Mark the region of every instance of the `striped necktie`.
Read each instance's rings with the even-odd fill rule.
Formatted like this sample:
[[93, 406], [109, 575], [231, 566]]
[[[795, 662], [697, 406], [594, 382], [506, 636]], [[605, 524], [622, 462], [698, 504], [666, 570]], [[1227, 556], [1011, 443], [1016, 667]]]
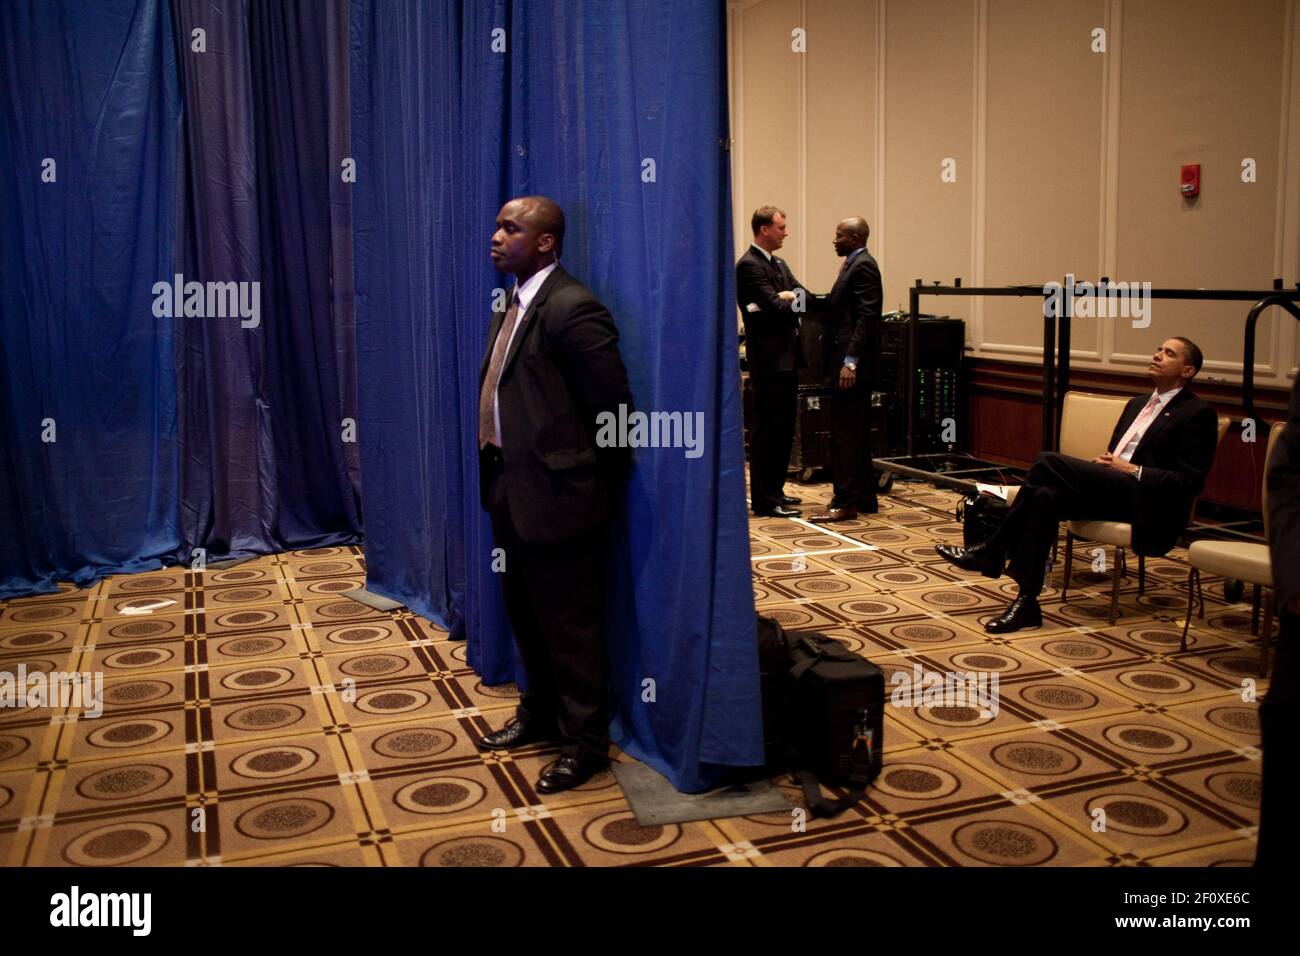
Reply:
[[495, 411], [496, 392], [509, 344], [511, 340], [519, 312], [519, 301], [517, 291], [498, 331], [488, 368], [483, 381], [480, 394], [478, 436], [480, 450], [490, 443], [501, 448], [501, 440], [497, 430]]

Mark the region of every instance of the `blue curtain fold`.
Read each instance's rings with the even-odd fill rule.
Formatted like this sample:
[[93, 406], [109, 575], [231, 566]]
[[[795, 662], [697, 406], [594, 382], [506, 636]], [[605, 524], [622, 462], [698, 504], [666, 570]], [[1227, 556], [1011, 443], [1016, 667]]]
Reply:
[[366, 487], [368, 587], [402, 601], [469, 638], [469, 660], [489, 684], [510, 681], [520, 675], [491, 566], [492, 534], [478, 501], [475, 435], [477, 373], [485, 346], [492, 290], [509, 282], [495, 273], [485, 252], [498, 207], [512, 195], [545, 192], [567, 210], [564, 266], [594, 289], [614, 314], [638, 409], [705, 415], [703, 454], [689, 459], [682, 448], [639, 448], [623, 517], [612, 530], [609, 627], [616, 742], [687, 791], [708, 787], [726, 767], [761, 764], [759, 701], [746, 517], [730, 248], [724, 24], [721, 6], [682, 2], [629, 3], [352, 4], [353, 146], [360, 170], [354, 198], [354, 244], [363, 464]]
[[[360, 541], [360, 456], [355, 438], [356, 398], [350, 252], [350, 195], [341, 175], [348, 135], [346, 4], [247, 3], [237, 0], [172, 0], [183, 65], [184, 116], [180, 268], [187, 282], [258, 282], [259, 322], [234, 318], [177, 318], [176, 364], [180, 409], [183, 561], [201, 548], [209, 560]], [[195, 31], [202, 30], [206, 51], [194, 51]]]
[[177, 71], [169, 14], [164, 0], [131, 0], [48, 3], [16, 0], [0, 4], [0, 356], [0, 598], [56, 590], [59, 580], [84, 586], [107, 574], [155, 569], [169, 562], [180, 541], [177, 495], [178, 448], [171, 320], [153, 316], [153, 283], [171, 274], [175, 241], [176, 125], [180, 110]]

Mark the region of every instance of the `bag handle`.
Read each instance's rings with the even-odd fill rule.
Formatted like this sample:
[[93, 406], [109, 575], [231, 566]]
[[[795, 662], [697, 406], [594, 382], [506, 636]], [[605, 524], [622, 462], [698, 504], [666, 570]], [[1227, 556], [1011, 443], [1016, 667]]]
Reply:
[[837, 800], [828, 799], [821, 795], [819, 782], [815, 774], [807, 770], [800, 770], [797, 775], [803, 791], [806, 805], [814, 817], [827, 818], [836, 816], [859, 802], [865, 794], [870, 781], [856, 774], [851, 777], [849, 789], [845, 797]]
[[800, 662], [790, 669], [789, 673], [792, 680], [798, 681], [804, 673], [817, 663], [823, 655], [821, 645], [810, 637], [800, 634], [797, 643], [803, 646], [810, 652], [811, 656]]

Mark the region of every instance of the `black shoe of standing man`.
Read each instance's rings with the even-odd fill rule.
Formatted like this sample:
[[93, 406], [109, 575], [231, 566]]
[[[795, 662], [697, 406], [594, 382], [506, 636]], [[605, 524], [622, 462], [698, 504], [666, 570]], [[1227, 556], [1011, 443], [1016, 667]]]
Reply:
[[608, 764], [607, 760], [592, 758], [583, 758], [567, 755], [563, 755], [543, 771], [536, 786], [537, 791], [544, 794], [556, 793], [571, 789], [581, 785], [606, 768]]
[[988, 633], [1007, 633], [1030, 627], [1039, 627], [1042, 623], [1042, 613], [1036, 597], [1022, 594], [1015, 599], [1000, 616], [989, 621], [983, 626]]
[[753, 509], [753, 515], [760, 517], [768, 517], [791, 518], [797, 517], [801, 515], [800, 509], [791, 508], [779, 505], [773, 507], [762, 509]]
[[1003, 574], [1004, 559], [1002, 555], [991, 550], [985, 543], [966, 548], [939, 543], [935, 548], [942, 558], [964, 570], [982, 573], [985, 577], [996, 578]]
[[802, 499], [783, 494], [776, 499], [780, 505], [789, 506], [797, 505], [802, 503]]
[[484, 750], [507, 750], [537, 742], [554, 740], [557, 736], [553, 726], [544, 721], [534, 719], [526, 720], [514, 717], [500, 730], [488, 734], [478, 740], [478, 748]]

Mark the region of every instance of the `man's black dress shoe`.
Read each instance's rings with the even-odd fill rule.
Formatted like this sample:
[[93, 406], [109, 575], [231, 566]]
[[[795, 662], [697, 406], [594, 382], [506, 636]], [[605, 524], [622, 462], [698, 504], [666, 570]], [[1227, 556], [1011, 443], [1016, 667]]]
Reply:
[[483, 750], [502, 750], [520, 747], [536, 742], [552, 740], [555, 736], [553, 730], [541, 721], [523, 721], [516, 717], [510, 719], [502, 729], [486, 735], [478, 740], [478, 747]]
[[985, 577], [996, 578], [1002, 576], [1004, 561], [1002, 556], [992, 552], [983, 544], [967, 548], [944, 544], [938, 544], [935, 549], [941, 557], [964, 570], [982, 573]]
[[577, 757], [564, 755], [542, 772], [536, 787], [539, 793], [555, 793], [571, 789], [581, 785], [606, 768], [608, 761], [598, 760], [581, 760]]
[[787, 506], [797, 505], [803, 503], [801, 498], [783, 495], [776, 499], [779, 504]]
[[1039, 627], [1042, 623], [1041, 609], [1035, 597], [1027, 595], [1019, 595], [1008, 607], [1002, 615], [987, 622], [984, 627], [988, 633], [1007, 633], [1030, 627]]
[[768, 517], [791, 518], [800, 516], [802, 512], [796, 509], [778, 505], [769, 509], [754, 509], [753, 514], [760, 517]]

